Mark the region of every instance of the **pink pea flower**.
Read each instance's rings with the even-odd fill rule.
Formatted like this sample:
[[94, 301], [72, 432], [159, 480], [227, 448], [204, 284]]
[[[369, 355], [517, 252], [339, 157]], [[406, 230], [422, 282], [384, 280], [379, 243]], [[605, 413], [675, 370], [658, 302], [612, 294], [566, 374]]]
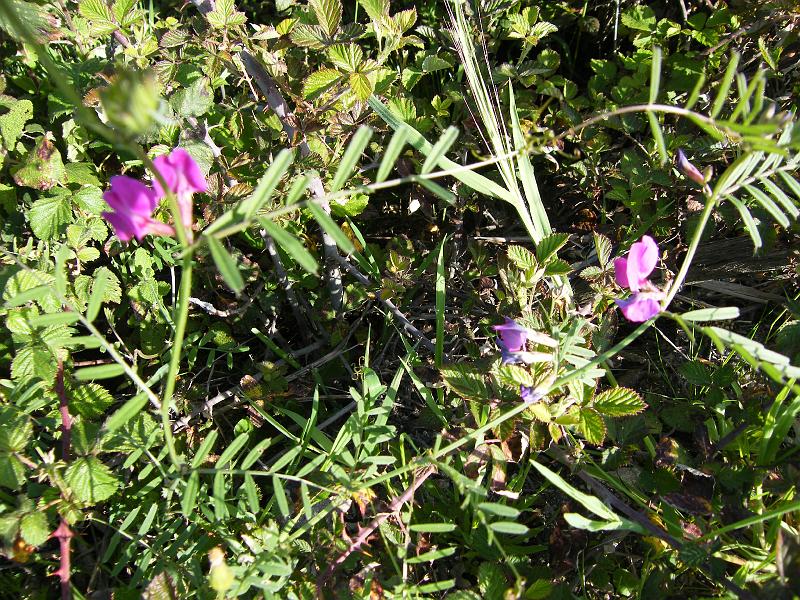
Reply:
[[660, 301], [664, 295], [647, 279], [654, 269], [658, 260], [659, 251], [656, 242], [650, 236], [644, 235], [640, 241], [633, 244], [626, 258], [621, 257], [614, 260], [615, 280], [620, 286], [629, 288], [633, 293], [629, 298], [615, 300], [626, 318], [633, 322], [644, 322], [658, 314], [661, 310]]
[[[157, 157], [153, 162], [156, 169], [161, 176], [171, 192], [176, 196], [182, 223], [191, 239], [192, 209], [192, 193], [207, 191], [207, 182], [198, 165], [184, 148], [175, 148], [170, 154]], [[158, 178], [154, 178], [153, 183], [159, 198], [165, 197], [166, 193]]]
[[637, 292], [649, 284], [648, 277], [655, 267], [658, 259], [658, 246], [651, 236], [644, 235], [641, 240], [632, 245], [627, 258], [620, 257], [614, 260], [615, 276], [616, 282], [622, 287], [627, 287], [633, 292]]
[[631, 322], [642, 322], [647, 321], [658, 314], [661, 310], [660, 302], [657, 297], [661, 297], [661, 293], [656, 294], [639, 292], [634, 294], [627, 299], [616, 299], [615, 302], [620, 308], [624, 316]]
[[111, 187], [103, 195], [104, 199], [114, 212], [103, 212], [102, 216], [108, 220], [113, 227], [118, 238], [123, 242], [128, 242], [134, 237], [140, 241], [148, 234], [169, 236], [174, 234], [173, 228], [166, 224], [153, 219], [152, 214], [158, 205], [159, 201], [155, 191], [138, 180], [125, 176], [115, 176], [110, 179]]

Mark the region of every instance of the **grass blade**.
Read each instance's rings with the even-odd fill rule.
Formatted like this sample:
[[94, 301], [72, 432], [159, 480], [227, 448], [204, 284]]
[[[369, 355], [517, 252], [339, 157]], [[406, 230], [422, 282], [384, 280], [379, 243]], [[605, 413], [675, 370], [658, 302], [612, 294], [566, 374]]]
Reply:
[[426, 158], [421, 169], [421, 174], [425, 174], [429, 173], [438, 165], [440, 160], [447, 152], [456, 140], [459, 134], [458, 128], [451, 125], [445, 131], [439, 139], [433, 146]]
[[306, 206], [307, 208], [325, 231], [345, 253], [350, 254], [354, 252], [355, 248], [352, 242], [330, 216], [315, 202], [309, 202]]
[[715, 119], [721, 112], [725, 102], [727, 100], [731, 85], [735, 76], [738, 65], [741, 56], [737, 52], [733, 52], [722, 80], [720, 83], [710, 116]]

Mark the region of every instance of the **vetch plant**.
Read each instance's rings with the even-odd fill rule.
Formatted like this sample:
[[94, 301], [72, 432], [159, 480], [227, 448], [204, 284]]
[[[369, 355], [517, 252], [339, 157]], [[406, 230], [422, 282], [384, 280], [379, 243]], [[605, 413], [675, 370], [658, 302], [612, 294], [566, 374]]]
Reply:
[[633, 293], [628, 299], [616, 299], [615, 301], [627, 319], [633, 322], [644, 322], [656, 316], [662, 309], [660, 301], [664, 296], [663, 292], [654, 286], [648, 278], [654, 269], [658, 260], [659, 251], [656, 242], [652, 237], [645, 235], [640, 241], [633, 244], [626, 258], [622, 257], [615, 259], [614, 264], [616, 282], [622, 287], [630, 289]]

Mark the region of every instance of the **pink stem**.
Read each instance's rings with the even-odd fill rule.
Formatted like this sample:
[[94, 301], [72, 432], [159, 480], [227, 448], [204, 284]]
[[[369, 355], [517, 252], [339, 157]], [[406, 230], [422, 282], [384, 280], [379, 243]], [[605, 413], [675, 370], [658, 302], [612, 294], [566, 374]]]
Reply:
[[[70, 583], [71, 573], [71, 539], [74, 535], [63, 515], [59, 525], [52, 535], [59, 539], [60, 549], [60, 559], [59, 568], [55, 574], [59, 577], [62, 600], [71, 600], [72, 596]], [[62, 422], [61, 426], [62, 440], [62, 458], [65, 462], [69, 461], [71, 442], [72, 419], [69, 411], [68, 400], [64, 385], [64, 372], [63, 363], [59, 359], [55, 386], [55, 390], [59, 398], [59, 408]]]

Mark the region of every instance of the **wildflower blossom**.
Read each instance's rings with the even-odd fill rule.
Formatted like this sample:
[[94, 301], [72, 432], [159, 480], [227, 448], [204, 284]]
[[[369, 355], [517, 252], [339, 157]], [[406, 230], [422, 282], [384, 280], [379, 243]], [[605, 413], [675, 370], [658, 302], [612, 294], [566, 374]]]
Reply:
[[647, 279], [654, 269], [658, 260], [658, 247], [654, 239], [645, 235], [640, 241], [633, 244], [627, 256], [618, 258], [614, 261], [615, 275], [616, 282], [622, 287], [629, 288], [633, 293], [629, 298], [615, 300], [626, 318], [633, 322], [644, 322], [658, 314], [661, 310], [660, 301], [664, 294]]
[[[206, 180], [197, 164], [187, 151], [182, 148], [176, 148], [170, 154], [157, 157], [153, 162], [156, 169], [172, 193], [175, 194], [180, 212], [181, 221], [187, 232], [191, 232], [192, 214], [192, 194], [196, 192], [204, 192], [208, 189]], [[159, 198], [163, 198], [167, 193], [163, 188], [159, 179], [155, 178], [153, 183]]]
[[499, 332], [499, 344], [501, 348], [509, 352], [519, 352], [523, 350], [526, 344], [529, 330], [506, 316], [504, 324], [492, 326], [494, 330]]
[[138, 180], [125, 176], [115, 176], [110, 179], [111, 187], [102, 196], [113, 211], [101, 213], [112, 225], [118, 238], [124, 242], [128, 242], [134, 237], [140, 241], [148, 234], [159, 235], [174, 235], [174, 230], [168, 225], [153, 219], [152, 214], [158, 204], [158, 198], [154, 190]]

